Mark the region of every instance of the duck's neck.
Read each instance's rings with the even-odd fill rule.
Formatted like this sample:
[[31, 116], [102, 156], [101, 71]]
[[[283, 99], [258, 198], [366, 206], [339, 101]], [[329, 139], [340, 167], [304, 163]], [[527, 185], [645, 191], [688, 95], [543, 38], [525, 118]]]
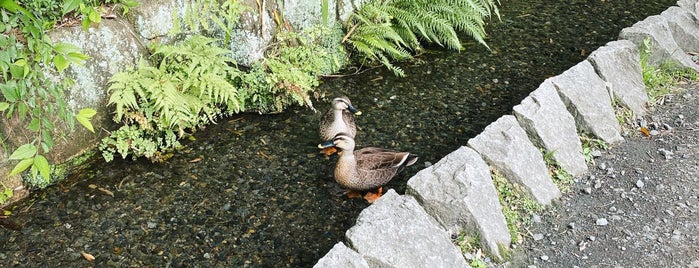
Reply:
[[353, 189], [358, 187], [354, 184], [357, 184], [359, 179], [357, 168], [357, 162], [353, 151], [345, 150], [339, 158], [335, 170], [335, 177], [338, 183], [345, 187]]
[[333, 119], [332, 124], [334, 125], [333, 128], [339, 130], [339, 132], [346, 132], [348, 131], [346, 127], [346, 122], [344, 122], [344, 118], [343, 116], [344, 110], [341, 110], [335, 109], [333, 113]]

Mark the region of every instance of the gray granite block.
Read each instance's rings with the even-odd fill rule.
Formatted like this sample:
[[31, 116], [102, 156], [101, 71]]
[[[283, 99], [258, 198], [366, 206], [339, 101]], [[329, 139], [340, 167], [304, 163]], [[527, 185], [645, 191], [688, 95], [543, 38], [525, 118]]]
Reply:
[[699, 13], [696, 11], [699, 10], [699, 1], [695, 0], [679, 0], [676, 5], [688, 11], [694, 15], [694, 16], [699, 18]]
[[546, 153], [551, 153], [554, 160], [566, 171], [573, 176], [578, 176], [587, 172], [587, 165], [584, 157], [582, 153], [582, 148], [573, 116], [569, 113], [550, 80], [546, 80], [517, 106], [513, 107], [514, 113], [523, 129], [526, 131], [533, 143], [539, 147], [544, 149]]
[[462, 147], [449, 154], [433, 165], [420, 171], [408, 181], [406, 192], [416, 198], [426, 211], [445, 227], [453, 233], [459, 233], [463, 231], [471, 235], [476, 234], [480, 237], [483, 248], [496, 257], [502, 260], [499, 248], [509, 248], [511, 239], [494, 184], [490, 175], [489, 167], [477, 152], [467, 147]]
[[650, 39], [651, 54], [649, 58], [649, 63], [658, 66], [662, 65], [669, 62], [676, 65], [676, 67], [689, 68], [699, 71], [699, 67], [676, 42], [673, 37], [667, 22], [662, 16], [657, 15], [648, 17], [642, 21], [636, 23], [630, 27], [622, 29], [619, 38], [631, 41], [639, 47], [641, 47], [646, 39]]
[[469, 267], [459, 249], [452, 242], [450, 236], [434, 219], [430, 217], [412, 196], [401, 196], [391, 189], [382, 197], [373, 204], [361, 212], [355, 225], [345, 233], [349, 244], [373, 267]]
[[642, 68], [640, 62], [639, 50], [635, 44], [627, 40], [619, 40], [610, 42], [594, 51], [590, 55], [588, 59], [595, 69], [600, 78], [607, 82], [609, 90], [619, 103], [628, 108], [633, 112], [635, 116], [641, 116], [646, 114], [649, 99], [643, 79]]
[[699, 52], [699, 25], [694, 15], [685, 9], [675, 6], [674, 6], [667, 9], [660, 14], [667, 22], [673, 37], [678, 46], [686, 52]]
[[552, 200], [561, 196], [561, 192], [549, 177], [547, 168], [540, 151], [532, 144], [524, 130], [520, 126], [513, 115], [505, 115], [485, 128], [482, 133], [468, 141], [468, 145], [482, 155], [488, 164], [492, 165], [498, 170], [509, 180], [523, 186], [534, 200], [541, 204], [546, 205], [550, 204]]
[[342, 242], [338, 242], [332, 249], [313, 266], [315, 268], [334, 268], [338, 267], [349, 268], [369, 268], [368, 264], [358, 253], [353, 250], [349, 248]]
[[623, 138], [620, 134], [620, 127], [611, 104], [611, 99], [605, 83], [596, 73], [590, 62], [586, 61], [582, 61], [561, 74], [550, 79], [558, 91], [561, 98], [570, 112], [574, 117], [579, 130], [591, 134], [607, 143], [612, 144], [622, 142]]

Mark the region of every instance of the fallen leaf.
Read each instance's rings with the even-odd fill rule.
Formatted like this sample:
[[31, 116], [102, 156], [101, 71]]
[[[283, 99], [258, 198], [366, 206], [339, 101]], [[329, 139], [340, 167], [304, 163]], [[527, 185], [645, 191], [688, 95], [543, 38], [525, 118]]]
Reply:
[[189, 161], [191, 163], [196, 163], [201, 161], [202, 159], [201, 157], [197, 157]]
[[108, 196], [114, 197], [114, 193], [109, 190], [106, 189], [101, 187], [98, 187], [97, 189], [105, 194], [110, 195]]
[[272, 160], [272, 157], [266, 154], [262, 151], [260, 150], [258, 153], [264, 157], [270, 160]]
[[94, 256], [90, 254], [85, 252], [81, 252], [82, 256], [87, 260], [90, 261], [94, 261], [95, 259], [95, 257]]
[[641, 127], [640, 130], [640, 132], [644, 134], [646, 136], [650, 138], [651, 137], [650, 133], [648, 129], [644, 127]]
[[89, 183], [88, 188], [93, 189], [99, 188], [98, 187], [98, 186], [94, 184], [90, 184]]

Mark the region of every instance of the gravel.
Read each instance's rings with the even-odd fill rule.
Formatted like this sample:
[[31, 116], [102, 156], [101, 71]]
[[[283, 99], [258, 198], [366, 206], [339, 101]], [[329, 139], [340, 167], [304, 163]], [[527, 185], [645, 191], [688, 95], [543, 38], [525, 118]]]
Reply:
[[[695, 82], [683, 82], [679, 92], [665, 96], [663, 105], [654, 105], [644, 119], [651, 125], [661, 126], [656, 136], [647, 137], [627, 126], [626, 142], [604, 151], [596, 160], [600, 168], [592, 171], [590, 175], [578, 181], [573, 190], [564, 195], [560, 203], [541, 215], [542, 223], [535, 223], [529, 228], [530, 232], [544, 234], [544, 239], [530, 239], [524, 244], [525, 252], [516, 263], [520, 266], [553, 267], [699, 267], [699, 187], [699, 99], [695, 97], [699, 85]], [[599, 182], [603, 185], [592, 190], [590, 186]], [[541, 256], [549, 256], [546, 261]]]

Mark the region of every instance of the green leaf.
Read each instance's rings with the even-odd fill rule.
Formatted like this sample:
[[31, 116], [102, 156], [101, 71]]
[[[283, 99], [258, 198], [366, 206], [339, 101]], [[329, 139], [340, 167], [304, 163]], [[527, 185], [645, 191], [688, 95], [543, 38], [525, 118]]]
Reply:
[[64, 15], [75, 10], [79, 7], [79, 5], [81, 2], [81, 0], [64, 0], [62, 4], [62, 12]]
[[88, 16], [90, 21], [96, 23], [100, 23], [101, 21], [101, 16], [99, 12], [97, 12], [93, 7], [90, 11]]
[[84, 61], [85, 61], [90, 58], [90, 56], [77, 52], [71, 52], [65, 55], [65, 56], [67, 60], [73, 63], [79, 64], [80, 65], [84, 63]]
[[91, 108], [84, 108], [79, 111], [78, 115], [86, 117], [87, 119], [91, 119], [93, 116], [97, 114], [97, 111]]
[[82, 18], [81, 24], [83, 28], [83, 30], [87, 31], [90, 25], [91, 25], [91, 21], [89, 19], [85, 18], [83, 20]]
[[24, 171], [32, 165], [34, 161], [34, 160], [33, 156], [32, 158], [27, 158], [20, 161], [13, 169], [10, 173], [9, 176], [12, 176]]
[[7, 101], [12, 102], [16, 102], [19, 100], [20, 96], [19, 91], [17, 87], [17, 83], [14, 81], [8, 81], [8, 82], [4, 84], [0, 84], [0, 92], [1, 90], [3, 96]]
[[79, 111], [79, 112], [75, 117], [83, 126], [89, 130], [94, 133], [94, 129], [90, 121], [93, 116], [97, 113], [95, 109], [89, 108], [84, 108]]
[[51, 173], [49, 164], [47, 160], [44, 156], [38, 154], [34, 159], [33, 166], [34, 168], [38, 169], [41, 175], [45, 180], [49, 181]]
[[58, 42], [60, 43], [56, 43], [53, 47], [54, 51], [58, 54], [67, 54], [73, 52], [77, 52], [81, 50], [76, 46], [72, 44], [64, 42]]
[[11, 160], [17, 160], [24, 159], [32, 157], [37, 153], [37, 149], [35, 145], [30, 143], [21, 146], [16, 149], [9, 158]]
[[61, 72], [67, 68], [69, 66], [70, 62], [68, 62], [64, 56], [59, 54], [55, 56], [53, 61], [55, 65], [59, 72]]
[[6, 102], [0, 102], [0, 112], [4, 111], [10, 107], [10, 104]]
[[34, 132], [38, 132], [40, 128], [40, 120], [37, 118], [33, 118], [28, 127], [28, 129]]

